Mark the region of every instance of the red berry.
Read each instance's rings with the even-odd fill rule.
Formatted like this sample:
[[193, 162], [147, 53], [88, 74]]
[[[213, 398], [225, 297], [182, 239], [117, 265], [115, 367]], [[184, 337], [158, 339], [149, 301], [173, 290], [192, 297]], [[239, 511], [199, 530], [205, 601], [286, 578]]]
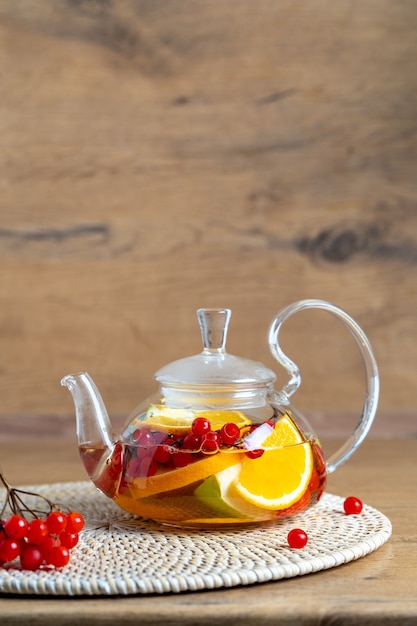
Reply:
[[187, 452], [177, 451], [179, 452], [172, 454], [172, 459], [173, 463], [176, 468], [181, 468], [186, 466], [192, 462], [193, 458], [191, 454]]
[[346, 514], [347, 515], [356, 514], [360, 514], [363, 508], [363, 504], [361, 500], [358, 498], [353, 496], [349, 496], [351, 497], [346, 498], [343, 504], [344, 510]]
[[249, 450], [245, 452], [245, 455], [249, 458], [254, 459], [258, 458], [264, 454], [264, 449], [255, 449], [253, 450]]
[[291, 530], [288, 534], [287, 539], [288, 543], [291, 548], [301, 549], [306, 545], [308, 541], [308, 535], [304, 530], [297, 528]]
[[118, 479], [123, 467], [124, 461], [124, 450], [122, 442], [117, 442], [114, 447], [111, 457], [107, 459], [106, 463], [107, 467], [106, 472], [108, 476], [115, 480]]
[[22, 549], [20, 556], [20, 561], [22, 569], [30, 570], [34, 570], [38, 569], [44, 560], [44, 556], [38, 546], [31, 544], [26, 544]]
[[84, 526], [84, 518], [80, 513], [76, 512], [71, 512], [66, 515], [67, 519], [66, 532], [73, 533], [79, 533]]
[[0, 560], [4, 562], [13, 561], [20, 553], [21, 547], [19, 542], [15, 539], [9, 538], [5, 538], [0, 544]]
[[46, 518], [46, 522], [48, 529], [49, 533], [54, 535], [58, 535], [65, 530], [66, 525], [67, 521], [65, 514], [60, 511], [52, 511]]
[[201, 436], [207, 433], [211, 430], [211, 425], [209, 420], [205, 418], [201, 417], [198, 417], [193, 420], [192, 425], [192, 433], [197, 436]]
[[37, 547], [41, 552], [44, 556], [50, 551], [54, 548], [60, 545], [60, 540], [57, 536], [47, 535], [49, 536], [45, 537], [41, 543], [37, 544]]
[[236, 423], [231, 422], [223, 425], [220, 431], [220, 438], [222, 443], [226, 445], [233, 445], [240, 436], [240, 430]]
[[41, 543], [48, 534], [48, 528], [47, 523], [39, 519], [33, 519], [28, 525], [26, 533], [26, 537], [30, 543], [35, 544]]
[[153, 445], [154, 441], [153, 436], [150, 430], [143, 428], [144, 429], [136, 430], [132, 437], [137, 445], [143, 447], [149, 447]]
[[201, 442], [200, 436], [199, 436], [192, 434], [188, 434], [184, 439], [182, 443], [182, 449], [191, 452], [195, 452], [199, 450], [200, 450]]
[[21, 539], [25, 536], [28, 525], [27, 521], [20, 515], [15, 514], [12, 515], [4, 522], [3, 527], [5, 534], [10, 538], [17, 539]]
[[313, 467], [309, 485], [308, 486], [308, 491], [311, 493], [317, 492], [321, 484], [321, 478], [317, 470]]
[[201, 438], [201, 452], [208, 454], [213, 453], [218, 451], [220, 446], [220, 436], [216, 431], [211, 431], [204, 434]]
[[153, 458], [154, 460], [155, 461], [159, 463], [164, 464], [168, 463], [171, 458], [171, 454], [169, 446], [165, 445], [158, 445], [156, 448], [155, 453]]
[[59, 539], [59, 545], [61, 545], [67, 548], [68, 549], [70, 549], [76, 546], [79, 540], [79, 536], [78, 533], [72, 533], [64, 532], [60, 534]]
[[46, 563], [55, 567], [58, 568], [64, 567], [69, 562], [70, 556], [69, 550], [63, 546], [59, 546], [54, 548], [46, 555], [45, 560]]

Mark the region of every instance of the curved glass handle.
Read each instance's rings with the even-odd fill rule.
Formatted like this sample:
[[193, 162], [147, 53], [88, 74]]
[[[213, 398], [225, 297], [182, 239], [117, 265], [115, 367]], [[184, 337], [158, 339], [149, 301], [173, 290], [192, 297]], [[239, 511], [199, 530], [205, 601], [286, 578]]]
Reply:
[[365, 399], [361, 417], [354, 431], [348, 439], [327, 461], [327, 471], [330, 473], [347, 460], [364, 440], [371, 426], [376, 413], [379, 397], [379, 374], [372, 348], [365, 334], [355, 321], [343, 310], [325, 301], [312, 299], [295, 302], [280, 311], [271, 323], [268, 336], [269, 346], [272, 354], [290, 375], [290, 379], [279, 394], [281, 401], [285, 404], [289, 403], [289, 396], [293, 394], [301, 383], [301, 376], [298, 367], [282, 351], [278, 342], [278, 336], [284, 322], [294, 313], [308, 308], [323, 309], [339, 318], [354, 338], [360, 350], [365, 368], [366, 380], [366, 388]]

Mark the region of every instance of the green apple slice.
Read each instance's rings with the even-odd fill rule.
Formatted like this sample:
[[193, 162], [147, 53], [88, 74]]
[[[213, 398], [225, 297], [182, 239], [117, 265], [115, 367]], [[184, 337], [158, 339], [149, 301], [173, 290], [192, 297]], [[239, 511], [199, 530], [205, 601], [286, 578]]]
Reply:
[[216, 473], [208, 478], [195, 490], [194, 495], [201, 501], [215, 511], [218, 517], [227, 517], [257, 521], [261, 521], [270, 517], [268, 513], [245, 501], [233, 488], [233, 486], [240, 472], [241, 468], [241, 464], [236, 464]]

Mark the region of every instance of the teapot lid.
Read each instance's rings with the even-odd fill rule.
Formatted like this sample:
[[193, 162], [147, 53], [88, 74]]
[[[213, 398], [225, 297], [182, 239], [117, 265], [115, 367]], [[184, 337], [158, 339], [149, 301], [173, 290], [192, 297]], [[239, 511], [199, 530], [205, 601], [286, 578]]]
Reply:
[[203, 351], [199, 354], [174, 361], [156, 372], [155, 379], [164, 386], [182, 387], [182, 388], [194, 386], [214, 388], [224, 387], [228, 385], [250, 387], [265, 387], [276, 379], [274, 372], [260, 363], [228, 354], [225, 349], [228, 326], [232, 311], [228, 309], [198, 309], [197, 314], [200, 326], [203, 344]]

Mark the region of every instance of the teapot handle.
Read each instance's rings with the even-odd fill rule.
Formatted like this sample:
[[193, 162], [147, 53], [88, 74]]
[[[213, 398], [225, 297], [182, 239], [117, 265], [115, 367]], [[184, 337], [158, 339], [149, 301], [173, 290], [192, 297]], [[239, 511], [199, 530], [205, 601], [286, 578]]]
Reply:
[[328, 473], [332, 473], [335, 469], [349, 458], [364, 440], [371, 426], [376, 413], [379, 396], [379, 376], [377, 366], [371, 345], [365, 334], [355, 321], [343, 310], [323, 300], [308, 299], [296, 302], [282, 309], [273, 320], [269, 329], [268, 339], [271, 352], [274, 357], [290, 375], [290, 379], [279, 393], [281, 402], [285, 404], [289, 403], [289, 397], [294, 393], [301, 383], [301, 376], [297, 365], [286, 356], [281, 349], [278, 342], [279, 332], [284, 322], [294, 313], [309, 308], [324, 309], [339, 318], [354, 338], [361, 354], [365, 368], [366, 380], [366, 388], [365, 399], [361, 417], [354, 431], [348, 439], [329, 459], [326, 465]]

